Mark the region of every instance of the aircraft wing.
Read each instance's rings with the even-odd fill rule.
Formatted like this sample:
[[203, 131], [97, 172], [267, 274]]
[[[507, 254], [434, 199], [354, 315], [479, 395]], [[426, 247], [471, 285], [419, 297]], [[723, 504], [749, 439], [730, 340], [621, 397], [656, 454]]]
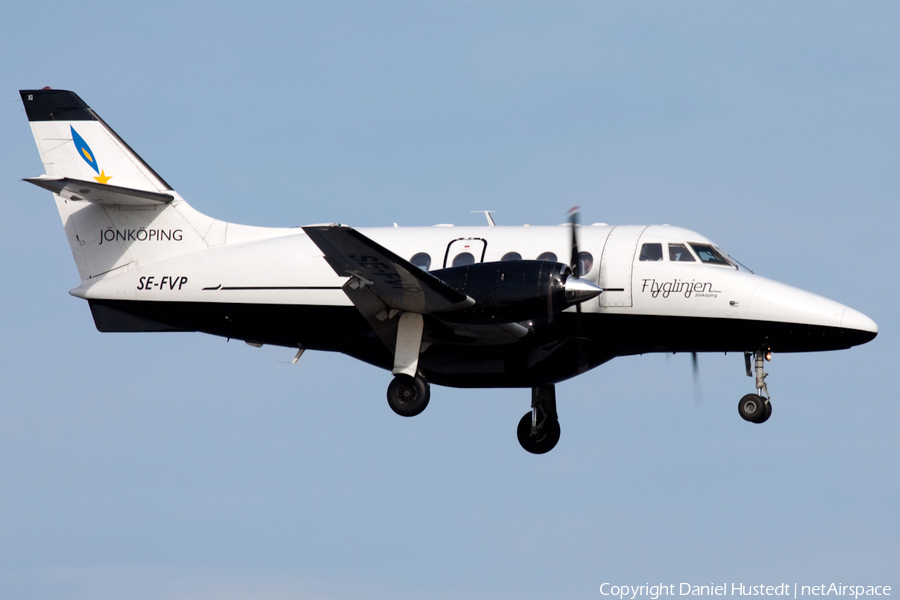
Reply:
[[440, 279], [421, 269], [348, 226], [337, 225], [303, 227], [304, 231], [323, 253], [325, 259], [338, 275], [352, 278], [344, 287], [355, 304], [353, 290], [367, 289], [389, 308], [406, 312], [427, 314], [464, 309], [476, 303], [472, 298], [450, 287]]

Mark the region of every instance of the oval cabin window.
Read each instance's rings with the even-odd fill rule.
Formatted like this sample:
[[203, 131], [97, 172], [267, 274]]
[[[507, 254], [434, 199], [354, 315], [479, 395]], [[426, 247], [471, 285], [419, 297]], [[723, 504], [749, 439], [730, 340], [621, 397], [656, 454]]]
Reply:
[[475, 263], [474, 256], [468, 252], [464, 252], [459, 254], [453, 259], [452, 266], [455, 267], [470, 265]]
[[431, 263], [431, 258], [429, 254], [425, 253], [416, 253], [410, 260], [411, 263], [424, 271], [429, 271]]
[[591, 272], [593, 265], [593, 257], [591, 253], [582, 251], [578, 253], [579, 267], [579, 272], [580, 276], [584, 276]]

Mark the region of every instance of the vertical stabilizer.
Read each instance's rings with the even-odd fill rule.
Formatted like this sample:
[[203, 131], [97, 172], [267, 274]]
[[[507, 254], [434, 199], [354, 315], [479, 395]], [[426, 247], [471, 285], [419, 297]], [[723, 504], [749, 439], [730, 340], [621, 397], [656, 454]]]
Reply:
[[40, 90], [24, 90], [20, 92], [47, 176], [71, 178], [154, 192], [171, 191], [171, 187], [151, 168], [91, 109], [73, 92], [61, 90], [44, 89]]
[[169, 185], [146, 163], [74, 92], [47, 88], [40, 90], [24, 90], [20, 92], [45, 171], [43, 176], [26, 180], [53, 192], [82, 281], [120, 270], [128, 269], [201, 249], [224, 241], [225, 225], [192, 210]]

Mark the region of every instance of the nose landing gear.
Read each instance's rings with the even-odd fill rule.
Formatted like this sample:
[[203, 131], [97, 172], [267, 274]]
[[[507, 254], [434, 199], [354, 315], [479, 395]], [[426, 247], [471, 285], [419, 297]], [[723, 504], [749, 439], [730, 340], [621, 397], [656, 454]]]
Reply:
[[560, 428], [556, 408], [555, 388], [552, 384], [547, 386], [532, 387], [532, 410], [524, 415], [517, 426], [517, 435], [520, 445], [527, 451], [534, 454], [543, 454], [553, 449], [560, 439]]
[[752, 376], [751, 367], [751, 355], [755, 358], [756, 394], [748, 394], [741, 398], [738, 405], [739, 414], [746, 421], [760, 424], [768, 420], [772, 412], [772, 407], [765, 380], [768, 375], [764, 370], [764, 360], [771, 360], [771, 351], [761, 349], [752, 353], [748, 352], [744, 353], [747, 376]]

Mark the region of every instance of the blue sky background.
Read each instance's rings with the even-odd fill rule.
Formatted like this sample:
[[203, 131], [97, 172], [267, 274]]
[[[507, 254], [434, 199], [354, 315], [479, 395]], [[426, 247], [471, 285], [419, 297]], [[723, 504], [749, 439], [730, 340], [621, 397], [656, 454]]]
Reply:
[[[900, 103], [900, 5], [893, 2], [619, 2], [579, 2], [17, 3], [0, 8], [0, 175], [3, 233], [0, 246], [0, 599], [113, 599], [598, 598], [601, 583], [863, 584], [900, 586], [897, 364], [898, 107]], [[47, 86], [74, 90], [199, 211], [230, 221], [271, 226], [337, 221], [359, 226], [481, 223], [471, 210], [493, 209], [500, 224], [557, 224], [578, 203], [585, 222], [669, 223], [700, 231], [759, 273], [850, 305], [875, 319], [882, 331], [873, 343], [847, 351], [775, 357], [768, 370], [775, 414], [763, 427], [738, 418], [736, 400], [753, 388], [739, 355], [701, 355], [704, 407], [694, 410], [689, 355], [622, 358], [558, 386], [563, 440], [548, 456], [529, 456], [516, 443], [515, 425], [530, 404], [527, 390], [434, 390], [430, 408], [414, 420], [396, 417], [383, 399], [391, 375], [339, 355], [308, 353], [293, 367], [290, 349], [256, 348], [198, 334], [99, 334], [85, 303], [66, 294], [79, 280], [50, 195], [19, 180], [42, 171], [17, 89]]]

